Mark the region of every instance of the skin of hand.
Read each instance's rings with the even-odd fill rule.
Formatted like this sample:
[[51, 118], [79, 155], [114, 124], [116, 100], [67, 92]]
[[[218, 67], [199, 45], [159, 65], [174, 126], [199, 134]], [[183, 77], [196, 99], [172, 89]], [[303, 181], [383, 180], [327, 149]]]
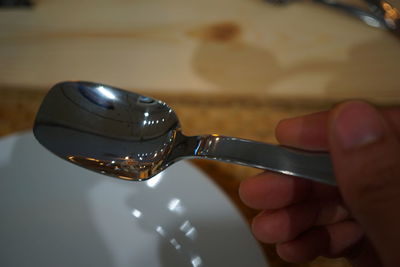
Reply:
[[338, 187], [336, 187], [270, 172], [266, 172], [242, 181], [239, 191], [240, 197], [249, 207], [263, 211], [253, 219], [252, 230], [256, 238], [262, 242], [276, 244], [277, 252], [283, 259], [292, 262], [303, 262], [312, 260], [318, 256], [333, 257], [345, 257], [355, 266], [383, 266], [390, 267], [400, 266], [399, 246], [400, 242], [400, 108], [385, 108], [379, 109], [363, 101], [349, 101], [340, 104], [327, 111], [281, 121], [276, 128], [276, 137], [281, 145], [316, 151], [328, 151], [331, 155]]

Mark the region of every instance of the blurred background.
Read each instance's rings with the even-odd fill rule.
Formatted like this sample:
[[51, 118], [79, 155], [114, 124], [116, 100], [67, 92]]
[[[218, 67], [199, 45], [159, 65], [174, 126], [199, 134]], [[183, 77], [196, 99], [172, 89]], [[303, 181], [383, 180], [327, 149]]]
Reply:
[[308, 1], [296, 1], [284, 4], [274, 4], [260, 0], [220, 0], [216, 1], [180, 0], [159, 1], [155, 0], [69, 0], [3, 1], [7, 3], [16, 2], [22, 6], [4, 7], [0, 10], [0, 87], [20, 89], [46, 89], [58, 81], [69, 80], [83, 80], [96, 81], [128, 89], [183, 93], [187, 92], [204, 93], [255, 95], [265, 97], [294, 98], [336, 98], [360, 97], [387, 100], [399, 97], [399, 81], [397, 77], [400, 64], [400, 43], [398, 39], [384, 30], [372, 27], [341, 10]]
[[[31, 128], [36, 111], [44, 94], [56, 82], [68, 80], [83, 80], [103, 83], [163, 99], [173, 107], [180, 117], [184, 132], [188, 134], [216, 133], [264, 141], [274, 142], [274, 127], [280, 119], [329, 108], [337, 102], [352, 98], [363, 98], [380, 105], [396, 105], [400, 103], [400, 38], [386, 29], [379, 28], [379, 22], [369, 17], [358, 17], [341, 7], [332, 7], [318, 1], [252, 0], [31, 0], [0, 0], [0, 136]], [[259, 171], [253, 169], [221, 163], [194, 161], [204, 171], [226, 192], [249, 221], [257, 213], [242, 206], [237, 196], [237, 188], [243, 178]], [[263, 246], [272, 266], [348, 266], [344, 260], [319, 259], [310, 263], [299, 265], [284, 263], [276, 256], [273, 247]], [[365, 9], [367, 5], [363, 1], [352, 0], [345, 3]]]

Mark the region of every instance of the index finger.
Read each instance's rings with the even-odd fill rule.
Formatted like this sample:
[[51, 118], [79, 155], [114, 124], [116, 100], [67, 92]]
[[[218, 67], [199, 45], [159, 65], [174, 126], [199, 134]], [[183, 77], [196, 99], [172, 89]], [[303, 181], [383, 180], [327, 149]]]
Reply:
[[320, 112], [302, 116], [287, 119], [280, 121], [276, 128], [275, 133], [276, 137], [280, 144], [287, 146], [294, 147], [307, 150], [322, 151], [328, 150], [328, 121], [329, 111], [324, 111]]
[[[280, 144], [305, 150], [322, 151], [327, 151], [329, 146], [328, 135], [329, 111], [323, 111], [317, 113], [291, 118], [280, 121], [275, 130], [276, 137]], [[400, 138], [400, 107], [381, 108], [382, 115], [393, 129], [398, 137]]]

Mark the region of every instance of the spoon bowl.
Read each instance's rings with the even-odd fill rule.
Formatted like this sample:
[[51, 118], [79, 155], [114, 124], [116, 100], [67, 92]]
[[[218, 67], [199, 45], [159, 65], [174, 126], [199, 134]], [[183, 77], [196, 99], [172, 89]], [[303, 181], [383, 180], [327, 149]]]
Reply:
[[332, 168], [329, 155], [324, 153], [314, 153], [290, 149], [279, 146], [236, 138], [217, 135], [191, 136], [186, 136], [182, 133], [179, 121], [174, 111], [165, 103], [159, 100], [98, 83], [86, 82], [63, 82], [55, 85], [45, 97], [37, 114], [33, 131], [36, 138], [42, 145], [60, 157], [85, 168], [107, 175], [123, 179], [140, 181], [153, 177], [178, 160], [186, 158], [203, 158], [228, 162], [260, 168], [331, 184], [335, 184]]
[[41, 144], [60, 157], [86, 168], [115, 177], [132, 180], [144, 180], [155, 175], [164, 169], [166, 165], [165, 160], [170, 152], [180, 126], [178, 119], [170, 107], [161, 101], [111, 87], [89, 82], [66, 82], [55, 85], [45, 98], [37, 115], [34, 128], [34, 134]]

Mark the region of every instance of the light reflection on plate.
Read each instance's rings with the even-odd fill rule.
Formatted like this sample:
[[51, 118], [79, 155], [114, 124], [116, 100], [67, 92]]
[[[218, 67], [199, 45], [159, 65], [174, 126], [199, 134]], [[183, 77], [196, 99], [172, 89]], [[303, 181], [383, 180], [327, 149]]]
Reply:
[[56, 157], [39, 145], [30, 132], [5, 138], [0, 141], [0, 266], [20, 266], [60, 267], [64, 266], [129, 267], [218, 267], [223, 266], [238, 267], [249, 266], [256, 267], [267, 266], [263, 253], [251, 234], [247, 225], [232, 204], [206, 176], [186, 162], [178, 163], [159, 175], [145, 182], [133, 182], [109, 178], [81, 168]]

